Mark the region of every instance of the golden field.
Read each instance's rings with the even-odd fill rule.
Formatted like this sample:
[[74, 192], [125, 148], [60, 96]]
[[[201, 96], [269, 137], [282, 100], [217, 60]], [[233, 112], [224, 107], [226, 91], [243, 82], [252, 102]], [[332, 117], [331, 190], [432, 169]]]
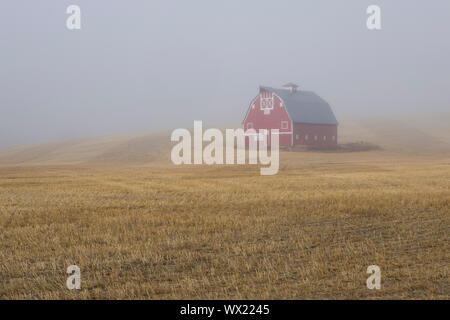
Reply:
[[[450, 298], [450, 212], [450, 162], [448, 157], [423, 157], [411, 159], [377, 152], [339, 154], [286, 152], [282, 154], [280, 172], [274, 176], [259, 176], [259, 166], [176, 166], [168, 164], [128, 165], [0, 166], [0, 243], [0, 299], [140, 298], [160, 299], [235, 298], [284, 299], [321, 298], [333, 299], [350, 298]], [[70, 291], [66, 287], [66, 268], [73, 263], [81, 267], [82, 289]], [[382, 290], [368, 290], [366, 268], [373, 263], [381, 267]]]
[[[447, 141], [429, 136], [421, 131], [408, 130], [408, 137], [414, 136], [416, 144], [401, 134], [390, 134], [386, 126], [352, 129], [353, 135], [382, 145], [383, 150], [362, 152], [281, 152], [279, 174], [272, 176], [260, 176], [259, 165], [211, 166], [174, 166], [168, 160], [170, 148], [168, 135], [152, 135], [102, 138], [9, 149], [0, 154], [0, 299], [7, 299], [280, 299], [381, 299], [450, 298], [450, 146]], [[381, 290], [369, 290], [366, 286], [368, 265], [378, 265], [381, 269]], [[74, 264], [81, 268], [81, 290], [68, 290], [66, 268]], [[345, 139], [348, 125], [341, 128], [341, 138]], [[390, 139], [390, 144], [381, 143]]]

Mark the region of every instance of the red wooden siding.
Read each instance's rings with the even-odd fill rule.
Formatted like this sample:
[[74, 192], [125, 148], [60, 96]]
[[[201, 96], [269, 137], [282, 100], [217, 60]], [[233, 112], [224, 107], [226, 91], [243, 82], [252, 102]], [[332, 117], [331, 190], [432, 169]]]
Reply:
[[328, 146], [337, 144], [337, 125], [319, 124], [312, 124], [294, 123], [294, 145], [307, 145]]

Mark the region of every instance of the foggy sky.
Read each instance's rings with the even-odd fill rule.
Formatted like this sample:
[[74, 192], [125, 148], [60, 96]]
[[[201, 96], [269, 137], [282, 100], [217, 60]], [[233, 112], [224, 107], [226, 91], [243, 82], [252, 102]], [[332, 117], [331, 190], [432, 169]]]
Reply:
[[[251, 99], [256, 95], [259, 84], [277, 87], [289, 82], [296, 82], [301, 89], [314, 91], [330, 103], [338, 118], [350, 116], [397, 115], [426, 112], [431, 113], [448, 112], [450, 104], [450, 2], [446, 0], [424, 1], [398, 0], [295, 1], [275, 0], [177, 0], [128, 1], [94, 0], [41, 0], [37, 1], [3, 0], [0, 4], [0, 146], [7, 146], [103, 135], [153, 131], [166, 128], [192, 127], [194, 120], [202, 120], [208, 125], [239, 124]], [[366, 7], [374, 3], [381, 7], [382, 31], [369, 31], [366, 27]], [[71, 31], [66, 28], [66, 7], [71, 4], [80, 5], [82, 30]]]

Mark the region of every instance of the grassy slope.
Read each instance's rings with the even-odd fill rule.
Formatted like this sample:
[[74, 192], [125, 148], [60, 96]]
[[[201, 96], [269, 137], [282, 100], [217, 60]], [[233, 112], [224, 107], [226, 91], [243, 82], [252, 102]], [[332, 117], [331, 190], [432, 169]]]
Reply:
[[[59, 142], [0, 150], [0, 164], [30, 165], [43, 164], [68, 164], [101, 163], [127, 164], [132, 163], [164, 162], [169, 163], [171, 145], [170, 140], [170, 131], [156, 134], [138, 134], [126, 136], [119, 136], [103, 137], [73, 141]], [[344, 143], [349, 142], [362, 141], [374, 143], [380, 146], [389, 153], [409, 155], [425, 155], [450, 154], [450, 130], [443, 130], [449, 125], [430, 125], [426, 121], [412, 126], [412, 121], [403, 121], [388, 119], [359, 119], [357, 120], [345, 120], [340, 123], [339, 132], [339, 140]]]
[[[162, 137], [141, 136], [93, 149], [93, 153], [80, 160], [80, 153], [75, 153], [79, 164], [41, 165], [53, 162], [48, 149], [37, 157], [38, 147], [26, 164], [0, 166], [0, 298], [335, 298], [450, 298], [450, 246], [448, 240], [450, 232], [450, 159], [443, 149], [429, 149], [420, 156], [411, 156], [411, 149], [418, 154], [419, 147], [395, 150], [395, 145], [383, 140], [384, 151], [342, 154], [307, 152], [282, 153], [280, 173], [275, 176], [259, 176], [259, 166], [223, 166], [175, 167], [164, 160], [169, 150]], [[74, 292], [65, 289], [66, 269], [71, 263], [81, 266], [82, 290]], [[380, 265], [382, 273], [382, 291], [372, 291], [365, 287], [366, 267], [373, 264]], [[62, 144], [53, 149], [63, 159], [74, 159], [58, 151], [62, 146], [71, 151], [78, 142], [71, 146]], [[381, 141], [382, 137], [368, 125], [365, 130]], [[26, 147], [20, 151], [30, 157]], [[154, 149], [149, 155], [147, 148], [153, 145]], [[153, 158], [154, 164], [143, 164]]]

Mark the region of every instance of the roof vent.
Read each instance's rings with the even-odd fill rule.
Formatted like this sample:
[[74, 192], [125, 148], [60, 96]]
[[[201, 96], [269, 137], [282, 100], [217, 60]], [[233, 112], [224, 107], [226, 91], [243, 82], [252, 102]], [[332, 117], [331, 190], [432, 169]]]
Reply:
[[291, 82], [288, 83], [284, 85], [283, 84], [283, 88], [285, 88], [289, 90], [290, 90], [291, 93], [295, 93], [297, 91], [298, 85], [295, 84]]

